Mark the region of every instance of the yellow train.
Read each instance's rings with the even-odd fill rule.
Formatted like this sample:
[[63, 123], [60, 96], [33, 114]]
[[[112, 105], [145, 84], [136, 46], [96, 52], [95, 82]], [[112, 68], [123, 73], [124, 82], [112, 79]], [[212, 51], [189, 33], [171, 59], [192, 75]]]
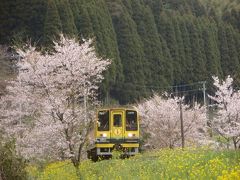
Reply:
[[101, 109], [97, 111], [97, 116], [94, 129], [95, 135], [95, 147], [88, 151], [88, 158], [94, 161], [98, 161], [99, 157], [104, 158], [108, 158], [112, 156], [112, 150], [114, 149], [121, 150], [123, 156], [129, 156], [134, 155], [139, 152], [139, 116], [136, 110], [129, 108], [113, 108], [109, 109]]

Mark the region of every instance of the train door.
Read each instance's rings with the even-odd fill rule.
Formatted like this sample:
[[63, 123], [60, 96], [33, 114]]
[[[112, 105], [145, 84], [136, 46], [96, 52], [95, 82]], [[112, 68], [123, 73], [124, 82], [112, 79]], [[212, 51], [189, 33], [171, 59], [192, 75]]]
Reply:
[[123, 123], [124, 111], [112, 111], [111, 114], [111, 121], [112, 119], [111, 124], [112, 128], [111, 129], [111, 137], [114, 139], [122, 139], [124, 135], [123, 128]]

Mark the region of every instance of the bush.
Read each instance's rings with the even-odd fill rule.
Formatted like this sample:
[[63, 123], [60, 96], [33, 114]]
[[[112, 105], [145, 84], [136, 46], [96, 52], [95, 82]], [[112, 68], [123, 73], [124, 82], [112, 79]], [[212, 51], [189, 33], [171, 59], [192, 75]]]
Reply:
[[26, 179], [27, 177], [26, 170], [25, 172], [26, 163], [23, 159], [16, 154], [15, 145], [15, 144], [13, 141], [9, 142], [3, 142], [1, 138], [0, 139], [0, 179], [5, 180], [11, 179], [15, 179], [19, 180]]

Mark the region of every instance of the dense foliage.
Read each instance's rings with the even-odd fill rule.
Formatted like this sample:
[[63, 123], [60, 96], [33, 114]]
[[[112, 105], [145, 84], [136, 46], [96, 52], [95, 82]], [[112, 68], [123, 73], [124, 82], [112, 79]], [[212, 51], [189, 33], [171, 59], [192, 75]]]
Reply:
[[18, 156], [15, 150], [15, 147], [14, 142], [3, 142], [3, 140], [1, 136], [0, 139], [0, 178], [1, 180], [14, 179], [23, 180], [21, 179], [26, 179], [27, 175], [26, 170], [25, 172], [26, 162], [22, 158]]
[[[237, 86], [240, 81], [240, 21], [239, 0], [224, 1], [188, 0], [177, 1], [169, 0], [31, 0], [22, 0], [10, 1], [0, 0], [1, 5], [0, 10], [0, 44], [15, 44], [20, 45], [28, 39], [35, 43], [42, 49], [47, 50], [51, 50], [52, 45], [52, 40], [58, 40], [60, 31], [71, 37], [76, 35], [80, 39], [84, 38], [95, 37], [97, 50], [100, 55], [114, 60], [109, 69], [105, 74], [105, 79], [100, 91], [101, 99], [110, 97], [118, 100], [123, 104], [135, 101], [147, 96], [155, 91], [169, 90], [169, 86], [189, 83], [207, 80], [211, 85], [211, 75], [222, 77], [230, 74], [236, 81]], [[192, 90], [186, 88], [183, 90]]]

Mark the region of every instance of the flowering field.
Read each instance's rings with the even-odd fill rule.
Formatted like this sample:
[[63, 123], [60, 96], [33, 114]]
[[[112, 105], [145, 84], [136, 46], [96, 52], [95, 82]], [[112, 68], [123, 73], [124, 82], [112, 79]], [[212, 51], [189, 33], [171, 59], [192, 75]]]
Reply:
[[[124, 160], [119, 159], [107, 160], [94, 163], [90, 161], [85, 161], [80, 165], [81, 179], [145, 179], [209, 179], [219, 179], [217, 180], [228, 179], [236, 180], [240, 179], [240, 151], [215, 151], [203, 149], [189, 149], [183, 151], [179, 149], [171, 150], [165, 149], [149, 153], [140, 154], [132, 158]], [[54, 179], [61, 180], [70, 179], [78, 179], [75, 173], [75, 170], [69, 161], [57, 162], [48, 165], [41, 171], [32, 166], [28, 166], [29, 179]]]

